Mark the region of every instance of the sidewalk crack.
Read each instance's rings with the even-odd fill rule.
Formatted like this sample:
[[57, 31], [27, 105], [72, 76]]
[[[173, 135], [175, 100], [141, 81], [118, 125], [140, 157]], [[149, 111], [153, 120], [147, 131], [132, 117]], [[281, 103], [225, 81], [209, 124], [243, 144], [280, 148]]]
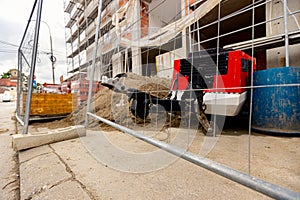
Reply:
[[13, 180], [7, 183], [7, 184], [2, 187], [2, 189], [3, 191], [6, 187], [15, 182], [17, 182], [17, 180]]
[[[65, 166], [66, 171], [71, 175], [70, 181], [71, 180], [77, 182], [83, 190], [87, 193], [91, 200], [96, 200], [96, 199], [92, 193], [92, 192], [88, 190], [86, 186], [80, 181], [77, 179], [76, 178], [75, 174], [72, 170], [59, 154], [57, 153], [53, 147], [49, 144], [49, 146], [53, 151], [53, 152]], [[56, 185], [58, 185], [57, 183]]]
[[41, 156], [53, 153], [54, 152], [45, 152], [47, 153], [43, 153], [32, 157], [19, 163], [20, 165], [25, 163], [26, 162], [30, 161], [40, 156]]

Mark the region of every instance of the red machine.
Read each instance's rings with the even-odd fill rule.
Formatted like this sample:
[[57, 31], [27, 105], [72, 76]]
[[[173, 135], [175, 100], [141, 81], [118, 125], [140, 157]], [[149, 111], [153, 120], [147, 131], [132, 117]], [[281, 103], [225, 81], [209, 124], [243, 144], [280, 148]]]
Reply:
[[220, 49], [219, 57], [215, 56], [217, 55], [216, 48], [193, 53], [190, 53], [188, 59], [174, 60], [173, 82], [172, 89], [176, 93], [184, 92], [190, 88], [203, 91], [203, 102], [206, 108], [206, 114], [215, 114], [229, 116], [234, 116], [239, 113], [247, 98], [247, 86], [249, 86], [251, 78], [251, 69], [256, 72], [256, 59], [239, 50], [233, 51], [225, 51]]
[[198, 119], [197, 123], [201, 123], [204, 133], [211, 132], [213, 130], [205, 114], [211, 114], [227, 116], [234, 116], [239, 113], [247, 98], [247, 87], [250, 82], [252, 68], [256, 71], [256, 60], [240, 50], [232, 51], [225, 51], [221, 49], [209, 49], [190, 53], [187, 59], [175, 60], [173, 74], [171, 90], [166, 98], [159, 98], [148, 93], [132, 88], [128, 88], [118, 82], [118, 78], [112, 79], [108, 79], [102, 82], [103, 85], [118, 92], [126, 94], [130, 103], [130, 112], [137, 118], [145, 120], [152, 111], [159, 110], [159, 106], [163, 108], [164, 112], [172, 114], [181, 114], [181, 120], [188, 119]]

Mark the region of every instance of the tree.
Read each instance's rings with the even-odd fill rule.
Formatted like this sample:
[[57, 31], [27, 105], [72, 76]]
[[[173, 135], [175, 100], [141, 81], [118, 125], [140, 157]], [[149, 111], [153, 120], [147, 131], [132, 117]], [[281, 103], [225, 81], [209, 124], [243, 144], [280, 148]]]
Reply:
[[3, 72], [3, 74], [1, 76], [2, 79], [6, 78], [10, 78], [11, 76], [11, 75], [10, 71], [6, 72]]

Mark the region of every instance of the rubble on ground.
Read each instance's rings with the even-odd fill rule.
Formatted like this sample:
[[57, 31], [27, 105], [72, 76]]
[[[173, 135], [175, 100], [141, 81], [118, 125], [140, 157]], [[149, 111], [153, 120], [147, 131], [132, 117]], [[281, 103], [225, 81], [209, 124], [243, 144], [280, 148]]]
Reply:
[[[95, 114], [100, 117], [113, 121], [122, 125], [130, 126], [134, 126], [134, 122], [131, 118], [131, 114], [129, 110], [128, 97], [124, 94], [118, 93], [103, 86], [102, 86], [99, 92], [94, 95], [91, 102], [90, 112]], [[149, 93], [152, 95], [162, 98], [167, 97], [171, 83], [170, 79], [158, 77], [157, 76], [151, 77], [147, 77], [139, 75], [132, 73], [127, 73], [125, 77], [121, 77], [120, 80], [121, 83], [130, 88], [135, 88], [142, 91]], [[48, 126], [48, 128], [57, 128], [74, 125], [83, 125], [85, 121], [86, 109], [86, 102], [80, 106], [64, 119], [46, 123], [39, 123], [35, 125], [42, 126]], [[90, 118], [89, 123], [90, 128], [100, 128], [107, 130], [114, 130], [110, 127], [101, 123], [97, 120]]]

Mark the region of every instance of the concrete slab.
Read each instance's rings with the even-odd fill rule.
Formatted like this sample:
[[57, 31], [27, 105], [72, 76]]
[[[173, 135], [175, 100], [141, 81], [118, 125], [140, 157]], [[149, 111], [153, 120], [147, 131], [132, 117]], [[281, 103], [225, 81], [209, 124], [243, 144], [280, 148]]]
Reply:
[[9, 135], [0, 134], [0, 187], [0, 199], [12, 200], [17, 199], [18, 199], [18, 193], [17, 195], [18, 187], [18, 169], [16, 156], [11, 146], [11, 136]]
[[[20, 160], [25, 160], [20, 166], [21, 186], [21, 199], [92, 199], [196, 199], [272, 199], [257, 192], [186, 161], [182, 159], [178, 159], [168, 165], [149, 172], [137, 173], [125, 171], [119, 168], [114, 168], [111, 164], [104, 162], [103, 158], [97, 155], [104, 155], [114, 161], [118, 162], [120, 167], [128, 168], [127, 156], [120, 159], [116, 159], [116, 155], [111, 152], [106, 144], [102, 141], [104, 137], [119, 149], [144, 156], [146, 152], [151, 152], [158, 149], [126, 134], [115, 131], [111, 132], [95, 131], [88, 130], [86, 137], [72, 139], [24, 151], [20, 151]], [[217, 152], [213, 152], [214, 159], [218, 159], [217, 155], [221, 154], [221, 159], [228, 159], [228, 166], [231, 162], [234, 168], [238, 169], [241, 164], [229, 158], [239, 158], [231, 156], [224, 157], [224, 149], [231, 151], [237, 154], [237, 149], [241, 150], [240, 146], [236, 145], [243, 141], [239, 135], [234, 137], [230, 135], [220, 139], [216, 147], [218, 149], [218, 144], [223, 144]], [[203, 141], [203, 135], [197, 135], [195, 139], [195, 146], [189, 150], [199, 152], [199, 147], [198, 142]], [[270, 175], [274, 176], [274, 170], [275, 162], [271, 166], [267, 166], [269, 171], [257, 177], [267, 176]], [[274, 150], [269, 137], [267, 143], [263, 143], [263, 148], [272, 148], [271, 154]], [[298, 191], [299, 182], [295, 174], [296, 179], [292, 182], [294, 191]], [[255, 146], [253, 154], [255, 155], [261, 154], [262, 150]], [[263, 138], [257, 137], [252, 139], [256, 144]], [[289, 138], [286, 142], [289, 148], [291, 148], [290, 141], [294, 139]], [[181, 137], [180, 132], [170, 133], [171, 141], [174, 133]], [[278, 180], [284, 182], [285, 177], [281, 174]], [[141, 163], [131, 163], [130, 166], [137, 165], [141, 166]], [[146, 132], [151, 136], [156, 137], [152, 132]], [[276, 141], [282, 141], [282, 138], [276, 138]], [[153, 158], [150, 162], [156, 164]], [[267, 157], [274, 157], [273, 153]], [[296, 165], [292, 169], [298, 169]], [[248, 137], [245, 133], [243, 137]], [[293, 157], [295, 161], [298, 157]], [[142, 162], [147, 162], [146, 158]], [[277, 175], [280, 170], [276, 170]], [[292, 148], [293, 152], [297, 150]], [[286, 183], [284, 186], [289, 187]], [[277, 159], [277, 163], [281, 164]]]
[[76, 181], [71, 181], [69, 180], [53, 187], [48, 190], [46, 190], [43, 192], [33, 197], [32, 200], [38, 200], [42, 199], [44, 200], [63, 199], [76, 199], [87, 200], [91, 199], [88, 195], [80, 186]]
[[18, 163], [17, 156], [16, 152], [12, 149], [12, 134], [15, 134], [15, 122], [11, 119], [11, 115], [12, 115], [15, 109], [15, 102], [0, 102], [0, 108], [1, 112], [0, 119], [0, 173], [0, 199], [10, 200], [14, 200], [19, 199], [19, 182]]
[[22, 163], [34, 158], [41, 155], [49, 153], [52, 153], [53, 151], [48, 145], [44, 145], [39, 147], [38, 147], [19, 152], [19, 163]]
[[[54, 153], [47, 154], [41, 155], [25, 162], [20, 165], [20, 186], [21, 190], [20, 192], [21, 200], [30, 199], [34, 196], [40, 193], [45, 189], [53, 187], [61, 182], [66, 180], [71, 179], [71, 174], [67, 172], [65, 166]], [[22, 157], [22, 153], [18, 156]]]
[[33, 133], [29, 133], [25, 135], [23, 134], [18, 134], [13, 136], [13, 148], [16, 150], [22, 150], [40, 146], [47, 144], [50, 144], [56, 142], [62, 141], [79, 137], [82, 137], [86, 135], [85, 128], [84, 126], [70, 126], [70, 127], [58, 129], [52, 131]]
[[[269, 199], [269, 198], [241, 185], [224, 178], [186, 161], [181, 159], [162, 169], [147, 173], [129, 173], [120, 171], [111, 167], [107, 164], [95, 159], [91, 149], [86, 146], [85, 140], [94, 141], [96, 145], [101, 146], [97, 137], [100, 132], [87, 131], [87, 137], [80, 139], [70, 140], [57, 143], [51, 145], [57, 154], [60, 155], [76, 176], [76, 179], [82, 183], [92, 194], [95, 199], [234, 199], [238, 198], [243, 199]], [[116, 134], [116, 138], [111, 142], [122, 141], [129, 143], [133, 146], [138, 143], [132, 141], [132, 137], [122, 134]], [[103, 150], [107, 147], [103, 146]]]

